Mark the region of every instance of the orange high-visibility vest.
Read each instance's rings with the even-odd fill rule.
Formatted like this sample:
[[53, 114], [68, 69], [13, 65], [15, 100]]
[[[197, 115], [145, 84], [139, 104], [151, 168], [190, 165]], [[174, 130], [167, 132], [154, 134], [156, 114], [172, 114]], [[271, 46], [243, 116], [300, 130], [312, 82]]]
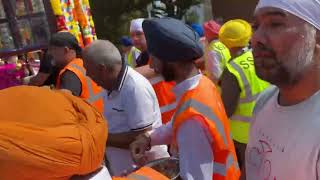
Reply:
[[234, 145], [231, 136], [229, 124], [227, 116], [223, 106], [221, 98], [214, 84], [206, 77], [202, 76], [198, 86], [194, 89], [187, 91], [182, 97], [178, 104], [176, 113], [173, 118], [173, 145], [177, 147], [177, 133], [179, 128], [187, 119], [193, 118], [199, 121], [203, 126], [207, 127], [208, 130], [212, 138], [211, 147], [214, 158], [214, 162], [213, 180], [238, 180], [240, 176], [240, 170], [238, 165]]
[[103, 89], [94, 82], [90, 77], [86, 76], [86, 69], [84, 68], [82, 59], [77, 58], [73, 60], [60, 71], [59, 74], [56, 84], [56, 88], [60, 90], [61, 77], [63, 73], [67, 70], [71, 71], [76, 74], [79, 79], [81, 82], [82, 91], [81, 92], [80, 97], [84, 99], [89, 103], [96, 107], [100, 112], [103, 112], [104, 105], [103, 104]]
[[160, 173], [153, 169], [148, 167], [142, 167], [137, 171], [131, 174], [126, 177], [117, 177], [111, 178], [114, 180], [168, 180], [170, 179], [166, 177]]
[[163, 78], [160, 76], [156, 76], [156, 77], [149, 79], [149, 80], [153, 87], [155, 91], [159, 104], [161, 112], [162, 120], [163, 124], [165, 124], [170, 121], [172, 117], [175, 112], [176, 108], [176, 99], [174, 94], [172, 91], [172, 90], [175, 85], [175, 83], [173, 82], [165, 82]]
[[[137, 70], [136, 71], [143, 75], [143, 76], [147, 78], [152, 85], [155, 91], [157, 97], [161, 112], [162, 120], [163, 124], [165, 124], [170, 121], [175, 111], [176, 107], [176, 99], [174, 94], [172, 90], [176, 83], [172, 82], [165, 82], [163, 78], [158, 74], [155, 73], [154, 70], [149, 67], [149, 65], [146, 65], [135, 69]], [[149, 60], [150, 64], [151, 60]]]

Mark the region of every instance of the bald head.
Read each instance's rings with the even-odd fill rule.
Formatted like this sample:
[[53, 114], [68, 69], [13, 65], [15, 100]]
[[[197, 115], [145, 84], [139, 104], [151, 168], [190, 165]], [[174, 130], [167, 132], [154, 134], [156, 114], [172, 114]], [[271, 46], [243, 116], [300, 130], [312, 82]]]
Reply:
[[96, 40], [84, 49], [83, 53], [83, 57], [85, 61], [96, 64], [97, 65], [104, 65], [108, 67], [108, 68], [112, 68], [116, 65], [121, 65], [122, 63], [121, 55], [119, 51], [110, 41], [104, 40]]
[[87, 76], [91, 77], [97, 84], [108, 90], [112, 90], [116, 83], [120, 72], [122, 68], [122, 59], [119, 51], [110, 41], [102, 40], [96, 40], [91, 44], [84, 49], [83, 54], [84, 65], [86, 69]]

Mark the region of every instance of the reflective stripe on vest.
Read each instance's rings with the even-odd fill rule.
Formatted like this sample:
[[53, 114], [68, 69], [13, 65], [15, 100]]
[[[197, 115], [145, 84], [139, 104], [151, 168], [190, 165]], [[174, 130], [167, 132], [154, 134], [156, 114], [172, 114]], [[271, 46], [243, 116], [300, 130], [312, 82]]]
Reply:
[[222, 176], [226, 176], [227, 170], [233, 166], [237, 169], [239, 169], [239, 165], [238, 164], [236, 160], [235, 162], [233, 155], [231, 154], [229, 154], [227, 158], [226, 164], [225, 164], [214, 162], [213, 167], [213, 172], [214, 174], [218, 174]]
[[156, 76], [156, 77], [149, 79], [149, 82], [153, 85], [154, 85], [162, 81], [164, 81], [163, 77], [161, 76]]
[[259, 97], [260, 93], [255, 94], [254, 97], [252, 91], [251, 86], [243, 70], [239, 65], [232, 61], [229, 64], [238, 72], [241, 78], [245, 88], [245, 90], [244, 88], [246, 96], [245, 98], [241, 98], [239, 99], [239, 103], [249, 103], [255, 101]]
[[177, 148], [177, 134], [180, 128], [185, 122], [191, 118], [200, 123], [208, 132], [210, 144], [213, 157], [213, 179], [228, 180], [238, 180], [240, 176], [240, 170], [237, 161], [234, 145], [230, 133], [228, 119], [224, 111], [222, 101], [216, 88], [212, 82], [206, 77], [202, 76], [197, 86], [193, 89], [186, 91], [180, 100], [173, 121], [173, 142], [172, 146]]
[[104, 93], [104, 91], [102, 91], [96, 94], [94, 93], [92, 81], [87, 75], [86, 77], [86, 71], [83, 67], [79, 66], [76, 64], [71, 64], [70, 66], [80, 71], [84, 76], [85, 77], [88, 89], [89, 96], [86, 100], [90, 103], [92, 103], [98, 100], [103, 97]]
[[252, 119], [253, 114], [253, 110], [255, 106], [256, 100], [260, 97], [262, 92], [269, 86], [268, 83], [258, 78], [255, 72], [253, 56], [251, 50], [245, 50], [244, 48], [242, 54], [230, 61], [227, 65], [229, 72], [235, 76], [238, 82], [241, 91], [237, 106], [233, 115], [230, 117], [231, 121], [230, 126], [234, 140], [238, 142], [246, 144], [248, 141], [249, 131], [250, 127], [250, 123]]
[[162, 113], [163, 113], [174, 110], [176, 108], [177, 104], [177, 102], [174, 102], [174, 103], [163, 106], [160, 107], [161, 114]]
[[182, 113], [187, 109], [191, 107], [192, 108], [193, 108], [203, 115], [207, 117], [209, 118], [207, 119], [213, 120], [213, 122], [216, 126], [217, 130], [223, 139], [224, 143], [227, 144], [227, 139], [225, 135], [226, 134], [222, 123], [216, 116], [215, 114], [209, 107], [194, 99], [189, 99], [189, 100], [182, 104], [176, 112], [173, 119], [175, 120], [177, 116], [181, 113]]

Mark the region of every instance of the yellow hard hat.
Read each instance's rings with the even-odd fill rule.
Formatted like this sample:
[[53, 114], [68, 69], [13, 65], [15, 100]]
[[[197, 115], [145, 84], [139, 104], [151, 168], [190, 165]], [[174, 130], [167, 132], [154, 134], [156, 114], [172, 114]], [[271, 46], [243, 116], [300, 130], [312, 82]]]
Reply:
[[225, 23], [221, 28], [219, 32], [219, 40], [229, 48], [239, 47], [243, 47], [247, 46], [251, 38], [252, 34], [252, 29], [250, 24], [244, 20], [238, 19], [234, 19], [236, 20], [231, 20]]

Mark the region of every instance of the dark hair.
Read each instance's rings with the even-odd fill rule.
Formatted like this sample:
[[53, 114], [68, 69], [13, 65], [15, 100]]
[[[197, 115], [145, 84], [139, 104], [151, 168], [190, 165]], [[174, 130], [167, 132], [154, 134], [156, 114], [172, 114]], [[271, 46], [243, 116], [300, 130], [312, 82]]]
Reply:
[[71, 49], [75, 50], [76, 54], [77, 57], [80, 58], [82, 57], [82, 49], [79, 45], [79, 43], [75, 36], [68, 32], [58, 32], [52, 36], [50, 40], [49, 45], [60, 47], [67, 47]]

